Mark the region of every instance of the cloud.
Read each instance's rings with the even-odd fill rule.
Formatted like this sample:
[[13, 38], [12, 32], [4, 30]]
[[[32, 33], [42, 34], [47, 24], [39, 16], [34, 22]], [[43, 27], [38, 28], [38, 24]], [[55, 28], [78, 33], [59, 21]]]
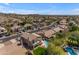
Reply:
[[0, 4], [0, 12], [5, 13], [16, 13], [20, 14], [21, 12], [21, 14], [30, 13], [35, 13], [35, 11], [33, 10], [29, 10], [17, 9], [5, 6], [1, 6]]
[[7, 6], [1, 6], [0, 4], [0, 12], [5, 13], [11, 13], [24, 14], [44, 14], [49, 13], [50, 10], [46, 9], [48, 10], [32, 10], [34, 9], [29, 10], [21, 9], [12, 8]]
[[[20, 9], [14, 8], [7, 6], [0, 5], [0, 12], [3, 13], [10, 13], [23, 14], [49, 14], [53, 15], [51, 14], [56, 15], [79, 15], [79, 8], [75, 8], [71, 10], [63, 11], [65, 10], [58, 10], [54, 9], [57, 7], [53, 8], [51, 8], [43, 10], [33, 10], [35, 9], [30, 10]], [[10, 4], [5, 4], [8, 5]]]
[[8, 5], [9, 7], [10, 3], [3, 3], [4, 5]]
[[77, 8], [70, 10], [68, 13], [75, 15], [73, 14], [78, 15], [79, 15], [79, 8]]

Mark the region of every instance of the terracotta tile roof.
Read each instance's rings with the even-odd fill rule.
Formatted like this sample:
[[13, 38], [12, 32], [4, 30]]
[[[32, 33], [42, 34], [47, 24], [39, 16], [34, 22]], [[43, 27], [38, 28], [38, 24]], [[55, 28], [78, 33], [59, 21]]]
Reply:
[[34, 40], [40, 36], [38, 36], [30, 33], [24, 32], [23, 32], [21, 36], [22, 37], [31, 41]]
[[45, 31], [44, 34], [46, 37], [50, 38], [55, 32], [52, 30], [47, 30], [49, 31]]
[[35, 33], [38, 34], [39, 34], [39, 35], [44, 33], [42, 32], [44, 31], [39, 31]]

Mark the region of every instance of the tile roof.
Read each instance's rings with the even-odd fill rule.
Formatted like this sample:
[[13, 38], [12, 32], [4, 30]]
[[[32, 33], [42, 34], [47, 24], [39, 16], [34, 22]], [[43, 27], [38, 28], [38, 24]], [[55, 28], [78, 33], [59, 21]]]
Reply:
[[22, 37], [31, 41], [34, 40], [40, 36], [38, 36], [30, 33], [24, 32], [23, 32], [21, 36]]
[[55, 32], [52, 30], [47, 30], [49, 31], [45, 31], [44, 34], [46, 37], [50, 38]]

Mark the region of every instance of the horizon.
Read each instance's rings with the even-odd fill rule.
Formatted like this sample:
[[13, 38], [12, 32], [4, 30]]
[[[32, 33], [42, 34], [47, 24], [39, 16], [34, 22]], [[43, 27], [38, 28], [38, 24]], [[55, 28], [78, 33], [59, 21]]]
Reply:
[[24, 14], [22, 15], [32, 14], [45, 15], [79, 15], [79, 3], [0, 3], [0, 13], [13, 14]]
[[42, 15], [51, 16], [49, 15], [54, 16], [79, 16], [79, 15], [75, 15], [71, 14], [73, 15], [68, 15], [56, 14], [57, 15], [53, 14], [22, 14], [18, 13], [20, 14], [16, 13], [1, 13], [0, 11], [0, 14], [10, 14], [21, 15]]

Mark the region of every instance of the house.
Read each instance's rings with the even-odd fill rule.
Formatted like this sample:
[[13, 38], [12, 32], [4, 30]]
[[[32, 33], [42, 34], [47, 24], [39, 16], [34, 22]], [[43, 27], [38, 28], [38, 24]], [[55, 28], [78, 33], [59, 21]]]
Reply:
[[67, 32], [68, 30], [68, 26], [66, 25], [57, 25], [63, 30], [61, 31]]
[[42, 39], [40, 35], [33, 33], [22, 32], [21, 38], [21, 42], [23, 45], [23, 46], [31, 49], [37, 44], [38, 44], [41, 39]]
[[0, 35], [2, 35], [6, 33], [7, 31], [5, 28], [0, 26]]
[[63, 29], [67, 29], [69, 27], [66, 25], [58, 25], [59, 27]]
[[67, 31], [68, 29], [68, 24], [66, 19], [64, 19], [60, 21], [58, 26], [57, 27], [57, 28], [53, 29], [57, 31], [63, 30], [61, 31]]
[[63, 29], [58, 26], [53, 29], [55, 32], [63, 31]]
[[13, 25], [15, 26], [11, 27], [12, 32], [18, 32], [21, 28], [21, 26], [17, 25]]
[[36, 34], [40, 35], [44, 33], [42, 29], [41, 31], [36, 32]]
[[53, 36], [54, 36], [55, 32], [56, 31], [54, 31], [50, 29], [51, 30], [48, 30], [44, 32], [44, 36], [47, 38], [49, 38]]
[[67, 21], [68, 20], [64, 19], [60, 21], [59, 24], [63, 25], [67, 25]]
[[44, 38], [49, 38], [53, 36], [55, 35], [53, 34], [57, 33], [52, 29], [47, 29], [49, 30], [44, 30], [36, 32], [36, 34], [43, 36], [42, 40], [43, 38], [46, 39]]
[[26, 30], [32, 29], [32, 24], [25, 24], [24, 27]]

